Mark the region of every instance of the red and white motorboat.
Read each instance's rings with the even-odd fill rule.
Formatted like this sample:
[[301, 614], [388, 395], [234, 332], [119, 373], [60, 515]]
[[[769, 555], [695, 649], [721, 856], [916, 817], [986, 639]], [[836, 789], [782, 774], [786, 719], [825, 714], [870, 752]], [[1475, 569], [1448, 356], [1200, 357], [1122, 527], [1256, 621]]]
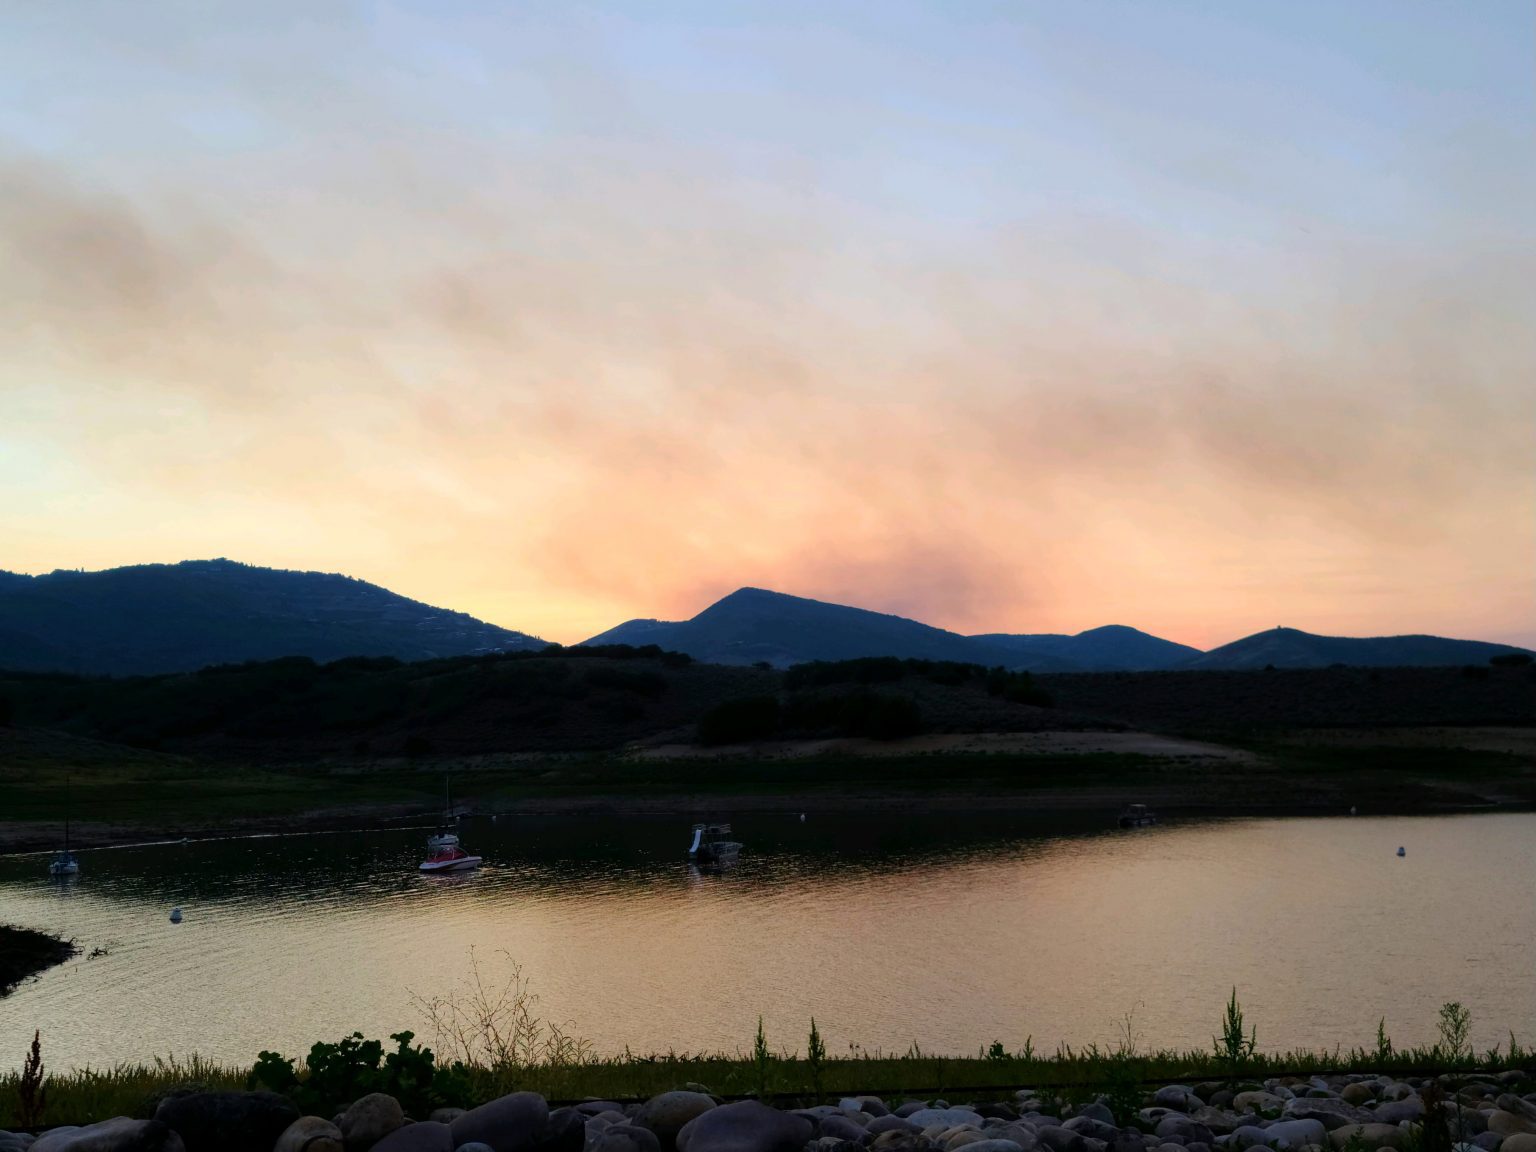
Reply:
[[481, 861], [478, 856], [471, 856], [460, 847], [458, 837], [452, 837], [453, 843], [438, 843], [429, 846], [430, 856], [421, 862], [421, 872], [457, 872], [467, 868], [479, 868]]

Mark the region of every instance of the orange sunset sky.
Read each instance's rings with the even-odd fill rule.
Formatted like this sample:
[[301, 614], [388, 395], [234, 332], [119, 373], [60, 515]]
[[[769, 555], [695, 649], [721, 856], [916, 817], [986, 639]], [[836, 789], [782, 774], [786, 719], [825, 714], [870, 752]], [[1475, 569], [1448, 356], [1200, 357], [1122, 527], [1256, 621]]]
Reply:
[[1362, 3], [1338, 4], [532, 4], [9, 5], [0, 53], [0, 567], [25, 572], [207, 557], [344, 573], [550, 639], [573, 643], [634, 615], [680, 619], [746, 583], [899, 613], [961, 631], [1074, 631], [1114, 621], [1206, 648], [1276, 624], [1347, 635], [1422, 632], [1536, 644], [1536, 10], [1526, 3]]

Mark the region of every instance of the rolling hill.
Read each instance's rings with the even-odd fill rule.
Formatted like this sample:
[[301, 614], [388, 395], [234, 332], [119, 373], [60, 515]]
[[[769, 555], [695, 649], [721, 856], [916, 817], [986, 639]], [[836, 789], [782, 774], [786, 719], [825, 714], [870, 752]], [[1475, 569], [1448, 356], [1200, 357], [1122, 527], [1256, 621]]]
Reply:
[[984, 634], [971, 637], [994, 648], [1055, 658], [1086, 670], [1097, 671], [1156, 671], [1182, 666], [1203, 655], [1199, 649], [1167, 640], [1124, 625], [1107, 625], [1073, 635], [1055, 634]]
[[322, 661], [352, 656], [388, 656], [403, 660], [544, 647], [539, 639], [399, 596], [379, 586], [341, 575], [269, 569], [219, 559], [119, 568], [96, 572], [58, 571], [39, 577], [0, 572], [0, 668], [27, 671], [63, 671], [91, 675], [130, 675], [188, 671], [211, 665], [303, 655]]
[[1524, 653], [1524, 649], [1502, 644], [1419, 635], [1366, 638], [1322, 636], [1282, 627], [1261, 632], [1206, 652], [1180, 666], [1192, 670], [1225, 670], [1326, 667], [1336, 664], [1364, 667], [1385, 667], [1482, 665], [1493, 656]]
[[889, 656], [990, 665], [1038, 671], [1077, 669], [1073, 662], [1051, 654], [1000, 646], [897, 616], [753, 588], [734, 591], [687, 621], [632, 620], [588, 640], [586, 644], [654, 644], [712, 663], [743, 665], [765, 662], [778, 668], [813, 660], [840, 660], [871, 656]]

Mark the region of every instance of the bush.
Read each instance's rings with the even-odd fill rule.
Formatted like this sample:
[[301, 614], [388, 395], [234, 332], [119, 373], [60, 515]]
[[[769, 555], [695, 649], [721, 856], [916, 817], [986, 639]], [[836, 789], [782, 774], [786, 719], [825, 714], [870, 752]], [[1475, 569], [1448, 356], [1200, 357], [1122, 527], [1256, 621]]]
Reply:
[[424, 1115], [437, 1107], [469, 1104], [468, 1081], [461, 1067], [438, 1068], [432, 1049], [410, 1045], [415, 1033], [405, 1031], [389, 1036], [398, 1046], [386, 1055], [381, 1041], [364, 1039], [359, 1031], [335, 1043], [317, 1043], [311, 1047], [303, 1073], [295, 1068], [295, 1062], [275, 1052], [262, 1051], [250, 1075], [247, 1087], [268, 1089], [288, 1096], [306, 1114], [332, 1115], [364, 1095], [378, 1091], [396, 1097], [409, 1114]]
[[1028, 671], [1008, 671], [1000, 666], [987, 671], [986, 686], [989, 694], [1016, 703], [1045, 707], [1052, 706], [1052, 697], [1034, 679]]
[[780, 726], [780, 704], [775, 696], [755, 696], [727, 700], [704, 712], [698, 723], [698, 740], [704, 745], [716, 745], [765, 739], [776, 735]]
[[1530, 654], [1521, 652], [1513, 652], [1496, 655], [1489, 658], [1489, 664], [1498, 667], [1524, 667], [1532, 665], [1534, 657]]

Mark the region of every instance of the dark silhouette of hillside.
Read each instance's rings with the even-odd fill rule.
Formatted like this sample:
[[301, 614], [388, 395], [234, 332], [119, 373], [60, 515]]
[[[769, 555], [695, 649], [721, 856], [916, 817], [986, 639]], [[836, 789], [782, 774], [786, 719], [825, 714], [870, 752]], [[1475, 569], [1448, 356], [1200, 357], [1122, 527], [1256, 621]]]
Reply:
[[194, 670], [209, 665], [297, 656], [326, 661], [352, 656], [388, 656], [409, 661], [476, 652], [544, 647], [537, 638], [487, 624], [468, 615], [422, 604], [363, 581], [341, 575], [268, 569], [222, 559], [127, 567], [95, 572], [58, 571], [38, 577], [0, 573], [0, 668], [102, 675], [132, 675]]
[[1127, 626], [1107, 625], [1071, 635], [1059, 634], [984, 634], [971, 637], [993, 647], [1023, 654], [1054, 658], [1088, 671], [1156, 671], [1180, 666], [1202, 655], [1199, 649], [1164, 639]]
[[1209, 651], [1181, 666], [1190, 670], [1223, 670], [1328, 667], [1337, 664], [1356, 667], [1376, 667], [1447, 666], [1484, 663], [1497, 655], [1520, 654], [1526, 650], [1502, 644], [1419, 635], [1365, 638], [1323, 636], [1278, 626]]
[[743, 588], [728, 595], [687, 621], [632, 620], [590, 639], [587, 644], [651, 644], [686, 653], [703, 662], [746, 666], [763, 661], [778, 668], [814, 660], [830, 661], [882, 656], [991, 665], [1038, 671], [1074, 669], [1079, 665], [1051, 654], [995, 645], [901, 617], [754, 588]]
[[557, 648], [405, 663], [389, 658], [349, 658], [322, 665], [301, 656], [150, 677], [84, 677], [44, 673], [0, 673], [0, 731], [50, 732], [163, 753], [262, 763], [343, 762], [364, 767], [376, 760], [490, 753], [612, 751], [638, 744], [865, 736], [881, 739], [918, 734], [1137, 729], [1174, 734], [1250, 735], [1299, 729], [1460, 725], [1527, 726], [1536, 724], [1536, 667], [1524, 665], [1370, 669], [1033, 674], [974, 665], [887, 658], [804, 664], [785, 671], [698, 663], [682, 654], [610, 645], [603, 649]]

